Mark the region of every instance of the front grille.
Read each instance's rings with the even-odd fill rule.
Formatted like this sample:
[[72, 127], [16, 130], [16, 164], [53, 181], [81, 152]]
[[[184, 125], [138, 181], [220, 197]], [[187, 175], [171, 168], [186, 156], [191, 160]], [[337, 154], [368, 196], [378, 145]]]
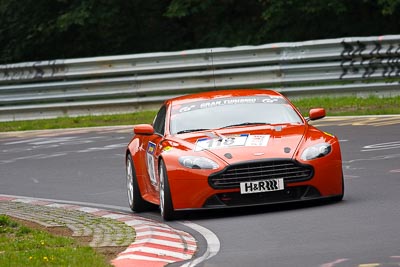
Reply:
[[240, 194], [240, 192], [236, 192], [216, 194], [210, 197], [205, 203], [203, 207], [206, 208], [232, 207], [236, 207], [250, 205], [269, 204], [290, 202], [315, 199], [321, 197], [320, 193], [315, 187], [309, 186], [297, 186], [293, 187], [288, 187], [284, 190], [277, 191], [265, 193], [244, 194]]
[[313, 175], [313, 168], [309, 165], [304, 165], [292, 160], [280, 159], [274, 160], [249, 162], [231, 165], [226, 168], [222, 171], [209, 176], [209, 183], [213, 188], [218, 189], [240, 188], [240, 183], [243, 182], [257, 181], [261, 180], [283, 178], [285, 183], [298, 182], [305, 181], [311, 179]]

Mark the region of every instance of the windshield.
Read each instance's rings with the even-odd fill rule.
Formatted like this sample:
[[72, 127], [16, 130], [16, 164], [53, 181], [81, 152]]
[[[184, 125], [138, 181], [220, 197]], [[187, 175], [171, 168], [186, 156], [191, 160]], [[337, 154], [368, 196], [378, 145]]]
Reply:
[[174, 106], [172, 110], [170, 124], [170, 130], [171, 134], [183, 133], [187, 132], [221, 128], [235, 126], [257, 124], [274, 124], [297, 123], [302, 123], [302, 120], [285, 99], [278, 97], [271, 98], [267, 96], [258, 97], [236, 98], [226, 98], [217, 100], [199, 101], [180, 106]]

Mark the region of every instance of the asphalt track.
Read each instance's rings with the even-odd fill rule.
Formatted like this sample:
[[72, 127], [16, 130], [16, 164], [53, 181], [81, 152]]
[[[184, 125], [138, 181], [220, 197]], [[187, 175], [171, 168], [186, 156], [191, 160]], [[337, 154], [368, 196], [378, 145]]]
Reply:
[[[199, 252], [197, 256], [212, 255], [195, 262], [199, 266], [276, 266], [333, 267], [352, 266], [365, 267], [400, 266], [400, 116], [364, 117], [327, 118], [313, 123], [322, 129], [338, 136], [341, 141], [346, 191], [344, 201], [337, 203], [312, 203], [305, 205], [270, 206], [269, 207], [193, 213], [187, 215], [185, 225], [181, 222], [171, 222], [171, 226], [190, 232], [198, 239]], [[94, 203], [101, 207], [127, 212], [127, 204], [124, 180], [124, 148], [131, 136], [130, 126], [129, 127], [106, 128], [15, 133], [0, 133], [0, 194], [14, 195], [90, 203]], [[218, 252], [215, 256], [207, 245], [207, 239], [201, 236], [191, 224], [195, 225], [216, 234], [219, 240]], [[141, 214], [142, 216], [161, 221], [158, 211]]]

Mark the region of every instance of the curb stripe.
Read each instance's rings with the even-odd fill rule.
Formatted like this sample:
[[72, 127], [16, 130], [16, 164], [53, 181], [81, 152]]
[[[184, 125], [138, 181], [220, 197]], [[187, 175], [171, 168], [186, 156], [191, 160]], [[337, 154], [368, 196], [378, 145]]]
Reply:
[[196, 242], [185, 240], [185, 242], [182, 242], [182, 240], [179, 240], [175, 239], [171, 241], [172, 240], [168, 240], [161, 238], [157, 238], [159, 239], [154, 238], [154, 236], [137, 236], [136, 238], [136, 242], [138, 243], [142, 243], [146, 242], [151, 243], [172, 244], [179, 244], [184, 248], [188, 247], [189, 246], [197, 246]]
[[[155, 231], [160, 232], [171, 233], [171, 229], [169, 228], [162, 227], [155, 225], [153, 227], [152, 225], [152, 230]], [[148, 226], [138, 226], [136, 227], [135, 228], [136, 232], [140, 232], [147, 231], [149, 229]], [[190, 237], [190, 235], [185, 232], [177, 230], [176, 230], [173, 232], [180, 236], [184, 235]]]
[[[184, 260], [183, 258], [165, 255], [156, 254], [149, 252], [142, 251], [144, 252], [142, 252], [140, 251], [136, 251], [130, 255], [126, 255], [129, 257], [132, 255], [133, 257], [138, 256], [143, 256], [149, 258], [155, 259], [158, 261], [164, 261], [170, 263], [176, 262]], [[124, 257], [123, 255], [122, 257]], [[133, 266], [135, 266], [134, 264]]]
[[196, 246], [184, 247], [183, 247], [179, 244], [165, 244], [165, 241], [155, 240], [150, 243], [148, 243], [144, 246], [143, 245], [143, 243], [137, 242], [136, 242], [128, 247], [127, 250], [138, 247], [150, 247], [162, 249], [168, 249], [172, 251], [185, 253], [186, 254], [188, 252], [193, 252], [195, 251], [197, 247]]
[[170, 232], [162, 231], [164, 232], [158, 231], [136, 231], [138, 237], [139, 236], [145, 236], [152, 235], [152, 234], [156, 236], [170, 238], [170, 239], [174, 239], [181, 240], [180, 235], [178, 235], [173, 232], [169, 231]]
[[180, 243], [176, 242], [171, 242], [163, 240], [154, 239], [152, 240], [139, 240], [135, 241], [135, 244], [133, 244], [129, 247], [136, 245], [140, 245], [144, 243], [147, 243], [147, 246], [160, 246], [169, 247], [172, 249], [194, 250], [196, 250], [197, 247], [196, 244], [193, 244], [184, 246]]
[[148, 242], [152, 240], [156, 239], [169, 242], [180, 243], [184, 246], [188, 245], [186, 244], [191, 244], [193, 245], [195, 243], [190, 243], [190, 241], [185, 241], [184, 243], [181, 239], [175, 238], [170, 238], [159, 235], [148, 235], [144, 236], [136, 235], [136, 239], [137, 241], [141, 240], [145, 240]]
[[139, 266], [144, 267], [161, 267], [167, 264], [191, 259], [197, 250], [197, 243], [193, 236], [185, 232], [174, 229], [168, 225], [132, 214], [110, 211], [97, 208], [88, 207], [84, 207], [76, 205], [58, 203], [41, 199], [4, 195], [0, 195], [0, 201], [8, 201], [24, 203], [33, 205], [44, 206], [69, 210], [73, 210], [85, 212], [95, 216], [114, 219], [134, 228], [136, 233], [136, 240], [127, 249], [119, 254], [116, 259], [112, 260], [111, 264], [117, 267]]
[[[168, 260], [155, 257], [146, 256], [142, 255], [134, 254], [130, 254], [132, 255], [126, 255], [119, 257], [121, 261], [129, 259], [130, 260], [137, 260], [141, 261], [145, 260], [146, 261], [148, 265], [146, 266], [153, 266], [154, 262], [163, 262], [163, 264], [161, 265], [156, 265], [159, 266], [165, 266], [166, 264], [176, 262], [174, 261]], [[140, 264], [139, 265], [139, 261], [137, 265], [131, 265], [134, 266], [144, 266]], [[125, 266], [130, 266], [128, 265], [122, 265]]]
[[145, 246], [147, 247], [136, 247], [128, 248], [128, 249], [124, 251], [128, 254], [132, 252], [137, 252], [137, 253], [142, 255], [144, 254], [153, 255], [156, 257], [169, 258], [173, 258], [176, 260], [186, 259], [190, 259], [191, 255], [179, 252], [174, 252], [174, 251], [156, 248], [149, 247]]

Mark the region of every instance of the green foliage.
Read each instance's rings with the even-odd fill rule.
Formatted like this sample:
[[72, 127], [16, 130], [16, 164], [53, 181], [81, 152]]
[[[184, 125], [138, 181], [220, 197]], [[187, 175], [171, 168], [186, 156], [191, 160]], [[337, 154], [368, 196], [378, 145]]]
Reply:
[[262, 26], [262, 21], [261, 17], [262, 11], [262, 6], [258, 1], [230, 0], [222, 0], [218, 1], [206, 0], [194, 0], [190, 1], [182, 0], [173, 0], [169, 6], [165, 16], [178, 19], [184, 27], [184, 31], [187, 33], [184, 37], [188, 39], [191, 48], [245, 45], [259, 43], [259, 33]]
[[5, 232], [6, 232], [7, 227], [11, 228], [15, 228], [19, 225], [15, 222], [11, 221], [11, 220], [8, 216], [2, 215], [0, 215], [0, 233]]
[[0, 215], [0, 266], [89, 266], [110, 266], [102, 255], [97, 254], [92, 248], [81, 246], [72, 238], [54, 236], [46, 232], [31, 229], [12, 221], [8, 216]]
[[68, 58], [75, 57], [98, 56], [110, 54], [135, 53], [162, 49], [162, 45], [177, 41], [172, 33], [174, 26], [165, 22], [166, 17], [162, 16], [166, 9], [166, 3], [154, 0], [139, 0], [131, 1], [117, 0], [113, 1], [101, 0], [27, 0], [23, 1], [15, 0], [1, 0], [0, 6], [0, 62], [12, 62]]
[[[375, 0], [328, 0], [324, 1], [316, 0], [296, 0], [284, 1], [260, 0], [264, 6], [264, 11], [262, 15], [266, 22], [264, 30], [264, 35], [273, 36], [273, 40], [280, 39], [283, 41], [293, 41], [332, 38], [351, 36], [366, 36], [388, 34], [392, 34], [399, 31], [399, 25], [394, 16], [395, 7], [390, 0], [381, 0], [379, 6]], [[389, 10], [394, 13], [389, 15]]]
[[214, 1], [210, 0], [188, 0], [190, 1], [184, 0], [172, 0], [170, 4], [167, 9], [166, 15], [170, 17], [175, 17], [179, 18], [189, 16], [192, 14], [200, 13], [206, 11], [209, 7], [213, 5]]
[[285, 1], [267, 0], [171, 0], [164, 1], [150, 0], [23, 0], [0, 0], [0, 64], [5, 63], [96, 56], [129, 54], [147, 52], [172, 51], [187, 49], [224, 46], [253, 45], [277, 42], [296, 41], [352, 36], [367, 36], [399, 33], [400, 29], [398, 18], [400, 14], [400, 0], [289, 0]]
[[396, 13], [399, 14], [400, 6], [400, 0], [378, 0], [378, 5], [381, 7], [383, 16], [384, 15], [388, 15], [390, 16]]

